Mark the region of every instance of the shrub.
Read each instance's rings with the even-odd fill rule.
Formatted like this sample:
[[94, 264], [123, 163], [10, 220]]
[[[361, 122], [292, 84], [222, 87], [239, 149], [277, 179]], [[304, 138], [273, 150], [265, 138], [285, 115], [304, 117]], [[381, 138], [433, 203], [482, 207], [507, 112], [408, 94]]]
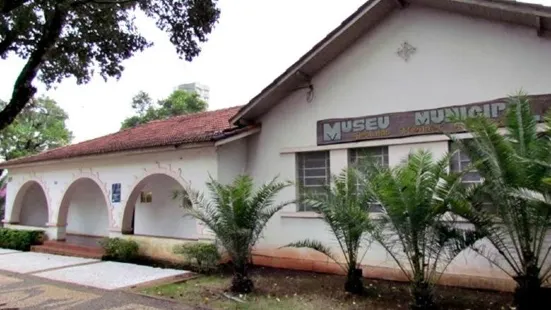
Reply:
[[117, 261], [124, 262], [131, 262], [137, 259], [139, 250], [139, 245], [135, 241], [118, 238], [104, 238], [100, 243], [105, 251], [104, 259]]
[[174, 251], [176, 254], [180, 254], [184, 255], [186, 259], [189, 263], [197, 268], [199, 272], [210, 272], [216, 269], [221, 257], [218, 249], [215, 244], [209, 243], [203, 243], [189, 243], [175, 247]]
[[29, 251], [32, 246], [41, 244], [43, 240], [44, 236], [44, 232], [39, 230], [17, 230], [4, 228], [0, 228], [0, 247], [2, 248], [18, 250], [23, 251]]

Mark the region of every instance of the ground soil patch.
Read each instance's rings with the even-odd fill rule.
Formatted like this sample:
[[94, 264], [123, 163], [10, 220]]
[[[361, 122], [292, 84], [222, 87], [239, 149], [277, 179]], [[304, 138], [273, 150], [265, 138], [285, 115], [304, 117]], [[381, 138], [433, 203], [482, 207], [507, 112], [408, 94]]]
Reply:
[[[257, 267], [250, 272], [257, 288], [253, 294], [241, 297], [245, 303], [233, 301], [224, 296], [229, 285], [231, 275], [227, 272], [196, 278], [180, 283], [148, 288], [141, 292], [148, 294], [177, 300], [187, 305], [208, 309], [313, 309], [317, 310], [326, 309], [370, 309], [374, 310], [391, 309], [407, 309], [409, 301], [409, 286], [405, 283], [366, 279], [364, 282], [368, 292], [366, 296], [354, 296], [344, 293], [343, 288], [345, 279], [341, 276], [279, 269]], [[436, 300], [441, 309], [509, 309], [512, 301], [512, 295], [508, 293], [485, 291], [480, 291], [441, 286], [436, 289]]]

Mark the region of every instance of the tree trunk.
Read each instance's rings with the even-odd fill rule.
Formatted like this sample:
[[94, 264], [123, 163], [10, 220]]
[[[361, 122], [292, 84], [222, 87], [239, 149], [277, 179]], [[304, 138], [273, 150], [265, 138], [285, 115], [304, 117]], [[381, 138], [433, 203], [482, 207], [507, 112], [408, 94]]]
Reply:
[[44, 28], [44, 32], [20, 73], [14, 84], [12, 96], [8, 104], [0, 113], [0, 131], [11, 124], [36, 92], [36, 88], [32, 86], [32, 83], [38, 73], [39, 67], [43, 62], [46, 55], [58, 40], [62, 30], [66, 13], [61, 8], [56, 7], [54, 12], [48, 15]]
[[517, 310], [527, 310], [548, 309], [549, 305], [545, 306], [544, 303], [545, 294], [543, 293], [542, 284], [538, 274], [531, 274], [518, 276], [513, 279], [517, 282], [517, 286], [514, 293], [514, 303]]
[[360, 295], [364, 293], [364, 288], [362, 280], [362, 269], [354, 268], [348, 270], [347, 278], [345, 284], [345, 291], [351, 293], [351, 294]]
[[433, 293], [431, 285], [423, 279], [424, 280], [419, 280], [412, 283], [411, 292], [413, 300], [410, 305], [410, 309], [415, 310], [431, 310], [436, 308], [434, 301]]
[[231, 285], [231, 291], [237, 293], [242, 293], [246, 294], [252, 292], [254, 288], [253, 281], [248, 277], [247, 272], [247, 267], [244, 263], [243, 265], [234, 265], [234, 272]]

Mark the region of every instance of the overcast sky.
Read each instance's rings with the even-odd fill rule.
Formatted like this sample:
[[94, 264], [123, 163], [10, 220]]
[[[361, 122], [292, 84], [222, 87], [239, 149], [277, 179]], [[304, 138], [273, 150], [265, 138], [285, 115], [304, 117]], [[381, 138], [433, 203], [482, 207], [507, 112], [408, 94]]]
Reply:
[[[156, 28], [154, 24], [146, 18], [140, 18], [137, 23], [143, 34], [156, 43], [153, 47], [124, 63], [126, 68], [121, 79], [105, 81], [98, 76], [86, 85], [78, 85], [71, 79], [66, 80], [55, 88], [47, 91], [39, 83], [39, 94], [45, 94], [56, 100], [69, 114], [69, 127], [73, 132], [77, 142], [101, 136], [119, 130], [122, 119], [133, 114], [130, 105], [131, 97], [140, 90], [148, 91], [155, 100], [165, 97], [179, 84], [196, 81], [208, 85], [210, 89], [209, 110], [245, 104], [254, 96], [362, 4], [365, 0], [219, 0], [221, 17], [200, 55], [190, 63], [178, 58], [167, 36]], [[13, 58], [0, 61], [0, 99], [9, 100], [14, 80], [23, 65], [23, 61]], [[525, 2], [541, 3], [551, 6], [551, 0], [534, 0]]]

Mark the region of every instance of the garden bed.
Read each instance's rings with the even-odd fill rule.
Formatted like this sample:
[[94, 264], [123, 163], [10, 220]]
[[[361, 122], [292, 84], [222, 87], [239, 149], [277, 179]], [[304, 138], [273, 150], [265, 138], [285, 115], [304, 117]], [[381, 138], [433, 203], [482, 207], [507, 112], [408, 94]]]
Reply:
[[[342, 276], [259, 267], [253, 269], [251, 273], [256, 289], [254, 293], [247, 296], [242, 296], [244, 303], [231, 300], [224, 296], [231, 280], [231, 274], [226, 272], [218, 274], [191, 279], [184, 282], [153, 287], [142, 290], [145, 294], [177, 300], [187, 305], [208, 309], [348, 309], [370, 309], [374, 310], [391, 309], [408, 309], [409, 299], [408, 285], [404, 283], [366, 279], [364, 282], [368, 292], [366, 296], [354, 296], [347, 294], [343, 291], [344, 280]], [[512, 301], [512, 294], [486, 291], [480, 291], [448, 287], [438, 287], [435, 294], [438, 305], [443, 309], [508, 309]]]

